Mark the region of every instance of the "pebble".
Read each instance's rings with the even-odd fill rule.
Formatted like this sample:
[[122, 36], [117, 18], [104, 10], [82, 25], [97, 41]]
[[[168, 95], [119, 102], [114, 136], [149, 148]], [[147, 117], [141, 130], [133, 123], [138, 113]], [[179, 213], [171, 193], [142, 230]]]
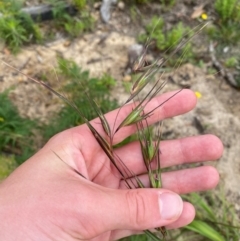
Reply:
[[124, 10], [125, 8], [125, 3], [121, 1], [117, 3], [119, 4], [117, 6], [120, 10]]
[[130, 46], [128, 50], [128, 54], [129, 60], [130, 65], [132, 65], [137, 58], [139, 58], [140, 54], [141, 55], [144, 48], [143, 45], [139, 44], [134, 44]]
[[229, 46], [227, 46], [223, 48], [223, 53], [227, 53], [229, 50]]
[[102, 20], [104, 21], [102, 22], [108, 23], [111, 17], [111, 9], [112, 5], [117, 3], [117, 1], [115, 0], [103, 0], [100, 10]]
[[69, 47], [71, 43], [71, 41], [67, 41], [69, 40], [65, 41], [63, 45], [65, 46], [63, 47]]
[[101, 5], [101, 2], [95, 2], [93, 6], [95, 10], [96, 9], [100, 9]]
[[123, 82], [130, 82], [132, 79], [131, 75], [125, 75], [123, 78]]

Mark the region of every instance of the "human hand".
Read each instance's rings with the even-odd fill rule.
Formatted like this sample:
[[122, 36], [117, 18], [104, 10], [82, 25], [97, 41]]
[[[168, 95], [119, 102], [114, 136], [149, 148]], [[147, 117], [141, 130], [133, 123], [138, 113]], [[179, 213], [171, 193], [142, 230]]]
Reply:
[[[195, 214], [194, 207], [189, 203], [182, 201], [178, 194], [210, 189], [217, 185], [219, 177], [215, 167], [207, 166], [170, 172], [162, 174], [162, 181], [164, 189], [127, 189], [124, 182], [103, 151], [86, 125], [81, 125], [57, 134], [38, 152], [17, 169], [4, 181], [0, 185], [0, 240], [9, 241], [17, 240], [21, 241], [36, 240], [46, 241], [51, 240], [64, 241], [83, 240], [115, 240], [144, 230], [162, 226], [171, 229], [185, 226], [193, 220]], [[221, 156], [223, 149], [221, 141], [217, 137], [210, 135], [191, 137], [178, 140], [161, 141], [161, 167], [168, 167], [185, 163], [191, 163], [217, 159]], [[189, 90], [183, 90], [159, 109], [148, 119], [148, 123], [152, 124], [159, 120], [185, 113], [194, 108], [196, 101], [195, 95]], [[136, 174], [146, 186], [149, 186], [138, 142], [134, 142], [117, 149], [116, 153], [120, 156], [126, 166]], [[114, 137], [114, 144], [118, 143], [137, 130], [135, 126], [127, 126], [118, 131]], [[167, 93], [150, 101], [146, 108], [152, 109], [173, 93]], [[121, 110], [118, 120], [123, 120], [132, 108], [130, 104]], [[112, 127], [117, 111], [113, 111], [105, 115]], [[100, 134], [105, 135], [98, 120], [92, 120], [92, 124]], [[86, 179], [78, 174], [82, 174]]]

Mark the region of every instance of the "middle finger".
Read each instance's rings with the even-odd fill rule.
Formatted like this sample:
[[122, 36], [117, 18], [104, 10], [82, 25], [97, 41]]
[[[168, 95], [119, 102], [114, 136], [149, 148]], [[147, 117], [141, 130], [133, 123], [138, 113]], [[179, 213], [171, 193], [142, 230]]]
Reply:
[[[223, 147], [222, 143], [216, 136], [212, 135], [204, 135], [198, 136], [185, 138], [176, 140], [161, 141], [160, 146], [160, 156], [161, 168], [170, 167], [176, 165], [187, 163], [191, 163], [203, 161], [208, 161], [217, 159], [221, 156], [223, 151]], [[139, 142], [134, 142], [117, 149], [116, 148], [116, 153], [121, 159], [125, 166], [135, 174], [138, 175], [146, 172], [146, 168], [144, 162]], [[152, 168], [154, 169], [157, 163], [152, 163]]]
[[[217, 171], [214, 167], [210, 166], [204, 166], [200, 167], [188, 169], [181, 170], [162, 173], [161, 177], [162, 183], [162, 187], [170, 190], [176, 193], [180, 194], [184, 194], [192, 192], [208, 190], [214, 188], [218, 183], [219, 179], [219, 175]], [[144, 186], [144, 187], [148, 188], [150, 187], [150, 183], [147, 173], [142, 175], [138, 176], [139, 179]], [[126, 189], [127, 187], [125, 181], [122, 180], [120, 183], [120, 189]], [[137, 185], [136, 181], [133, 177], [131, 181], [128, 178], [128, 183], [135, 188], [132, 183], [135, 185]]]

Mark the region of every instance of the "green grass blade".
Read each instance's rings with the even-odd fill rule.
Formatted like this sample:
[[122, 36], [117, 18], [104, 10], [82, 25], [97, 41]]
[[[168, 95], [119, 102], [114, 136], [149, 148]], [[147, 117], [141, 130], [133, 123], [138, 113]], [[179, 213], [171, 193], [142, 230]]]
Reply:
[[150, 238], [151, 238], [152, 241], [160, 241], [164, 239], [161, 239], [156, 235], [152, 232], [148, 230], [145, 230], [144, 233]]
[[205, 222], [198, 220], [194, 220], [194, 221], [185, 227], [187, 229], [197, 233], [204, 237], [205, 237], [213, 241], [226, 241], [224, 237], [218, 232]]
[[217, 221], [217, 217], [212, 208], [206, 201], [206, 200], [202, 198], [199, 194], [195, 193], [190, 194], [192, 195], [194, 199], [194, 203], [196, 203], [196, 205], [207, 213], [208, 217], [209, 220], [213, 221]]

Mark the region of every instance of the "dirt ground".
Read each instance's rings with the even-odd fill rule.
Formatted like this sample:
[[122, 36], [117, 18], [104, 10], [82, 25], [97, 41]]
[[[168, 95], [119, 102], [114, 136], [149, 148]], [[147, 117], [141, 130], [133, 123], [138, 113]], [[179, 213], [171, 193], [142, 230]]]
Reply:
[[[213, 163], [219, 170], [226, 192], [226, 196], [235, 206], [236, 211], [240, 214], [240, 95], [240, 91], [231, 87], [219, 74], [208, 75], [206, 67], [201, 69], [190, 64], [185, 64], [177, 70], [165, 75], [164, 78], [172, 77], [164, 91], [180, 88], [184, 85], [189, 85], [192, 90], [202, 93], [195, 110], [183, 116], [173, 118], [165, 121], [164, 137], [168, 139], [208, 133], [216, 134], [223, 142], [225, 149], [223, 156], [217, 163]], [[19, 69], [24, 73], [34, 77], [41, 77], [42, 73], [53, 76], [49, 83], [54, 86], [57, 81], [52, 69], [56, 66], [56, 56], [60, 55], [66, 58], [71, 58], [84, 69], [90, 70], [92, 76], [101, 76], [103, 72], [108, 73], [118, 80], [118, 86], [113, 92], [114, 97], [118, 98], [120, 103], [127, 99], [127, 94], [122, 86], [126, 73], [129, 59], [128, 54], [129, 47], [136, 43], [136, 36], [143, 31], [142, 23], [148, 20], [143, 18], [141, 22], [132, 20], [125, 4], [123, 8], [117, 7], [113, 8], [110, 23], [104, 24], [100, 21], [98, 8], [94, 10], [93, 14], [98, 21], [95, 33], [89, 33], [71, 42], [65, 38], [61, 38], [53, 42], [25, 47], [17, 56], [13, 56], [6, 51], [3, 45], [0, 50], [0, 59]], [[23, 75], [0, 64], [0, 92], [13, 86], [15, 86], [10, 95], [12, 100], [17, 107], [22, 116], [36, 118], [40, 121], [46, 121], [49, 116], [57, 112], [63, 104], [50, 93], [30, 81]], [[194, 22], [189, 18], [194, 6], [198, 6], [203, 1], [191, 1], [179, 1], [169, 15], [165, 13], [170, 25], [182, 20], [189, 22], [189, 26], [194, 26]], [[205, 40], [197, 38], [195, 44], [199, 46], [199, 50], [206, 51]], [[151, 14], [158, 13], [159, 5], [151, 6]], [[211, 0], [204, 3], [211, 5]], [[209, 16], [212, 11], [209, 7]], [[148, 7], [144, 11], [149, 11]]]

